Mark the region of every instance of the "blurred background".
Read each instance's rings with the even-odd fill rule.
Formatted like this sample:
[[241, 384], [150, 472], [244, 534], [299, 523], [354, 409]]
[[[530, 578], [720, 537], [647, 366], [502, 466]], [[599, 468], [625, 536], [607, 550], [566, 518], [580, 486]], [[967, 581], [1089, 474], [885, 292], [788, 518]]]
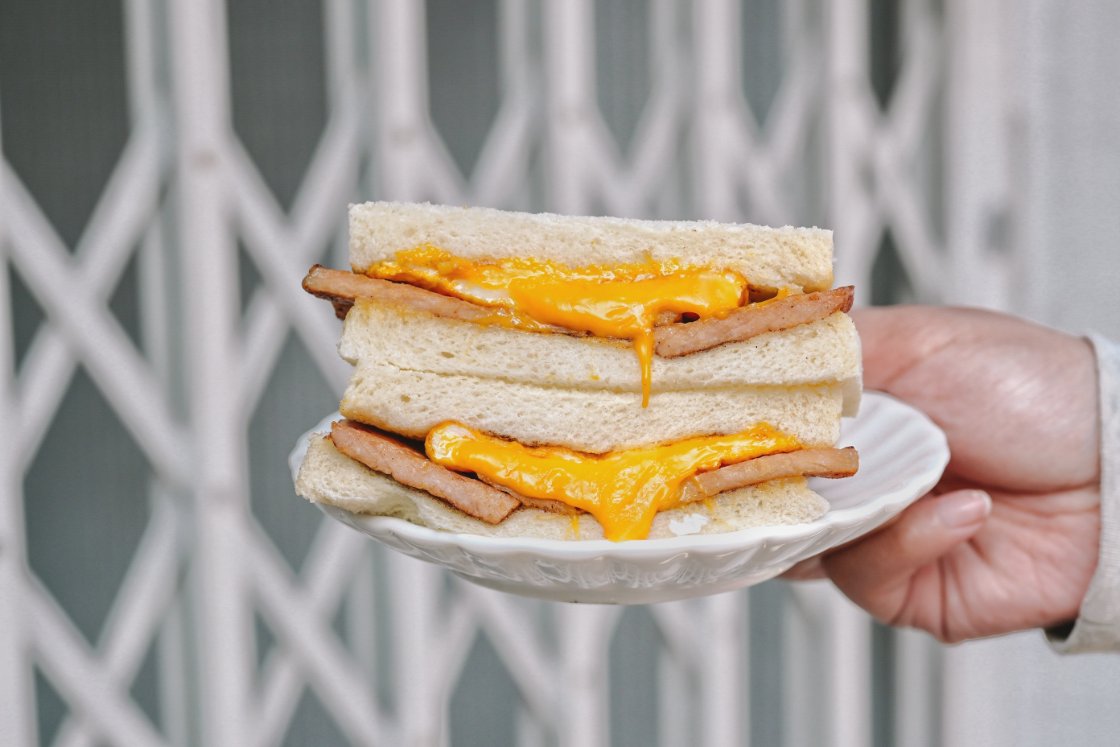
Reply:
[[1114, 744], [1120, 729], [1120, 661], [1110, 656], [1056, 657], [1036, 632], [945, 648], [918, 634], [882, 629], [825, 585], [771, 582], [748, 591], [682, 603], [630, 608], [576, 607], [533, 602], [485, 591], [373, 546], [294, 496], [285, 459], [297, 436], [335, 408], [347, 371], [334, 352], [338, 327], [327, 306], [299, 292], [300, 276], [312, 262], [344, 267], [346, 202], [380, 197], [563, 212], [821, 225], [835, 228], [838, 280], [858, 285], [861, 303], [963, 303], [1006, 309], [1079, 333], [1120, 334], [1117, 237], [1120, 233], [1119, 5], [1109, 2], [922, 0], [284, 0], [167, 0], [71, 3], [60, 0], [2, 0], [0, 13], [0, 743], [68, 745], [999, 745]]

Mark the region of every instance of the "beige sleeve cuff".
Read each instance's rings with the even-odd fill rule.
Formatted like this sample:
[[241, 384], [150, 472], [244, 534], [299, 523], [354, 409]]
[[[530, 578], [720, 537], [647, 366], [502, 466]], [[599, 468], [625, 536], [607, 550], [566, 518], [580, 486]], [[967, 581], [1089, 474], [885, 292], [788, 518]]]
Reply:
[[[1078, 617], [1070, 629], [1047, 631], [1054, 649], [1064, 653], [1120, 651], [1120, 345], [1095, 335], [1089, 338], [1096, 352], [1100, 401], [1101, 473], [1101, 533], [1098, 565], [1081, 605]], [[1068, 630], [1068, 637], [1061, 637]]]

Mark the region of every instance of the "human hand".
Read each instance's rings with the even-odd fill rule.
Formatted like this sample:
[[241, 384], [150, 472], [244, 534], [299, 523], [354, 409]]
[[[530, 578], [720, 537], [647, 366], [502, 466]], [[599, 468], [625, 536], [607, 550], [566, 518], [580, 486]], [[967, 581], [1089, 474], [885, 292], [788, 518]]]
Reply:
[[941, 483], [882, 530], [794, 569], [787, 578], [828, 577], [850, 598], [884, 623], [920, 628], [947, 642], [1057, 624], [1075, 617], [1096, 565], [1100, 527], [1097, 393], [1093, 352], [1086, 341], [1006, 315], [978, 310], [916, 307], [896, 307], [853, 311], [863, 344], [865, 388], [886, 391], [926, 413], [946, 431], [952, 456]]

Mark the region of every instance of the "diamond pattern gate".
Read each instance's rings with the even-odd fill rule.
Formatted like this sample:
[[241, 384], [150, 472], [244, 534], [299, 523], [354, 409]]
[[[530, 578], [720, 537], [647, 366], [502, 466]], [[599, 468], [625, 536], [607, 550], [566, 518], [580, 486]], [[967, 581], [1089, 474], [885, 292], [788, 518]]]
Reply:
[[[697, 217], [830, 225], [837, 230], [839, 279], [858, 284], [863, 301], [909, 298], [1003, 304], [1013, 257], [992, 252], [989, 213], [1009, 208], [999, 169], [977, 176], [967, 165], [1000, 138], [1007, 101], [988, 61], [1000, 16], [996, 5], [876, 0], [817, 2], [499, 0], [470, 6], [444, 2], [324, 0], [314, 28], [321, 84], [325, 121], [306, 165], [283, 200], [239, 124], [245, 89], [231, 63], [244, 57], [246, 10], [215, 0], [124, 1], [120, 18], [128, 136], [78, 237], [64, 238], [19, 170], [8, 138], [0, 171], [0, 737], [0, 743], [261, 745], [329, 739], [360, 744], [440, 744], [495, 733], [524, 745], [818, 743], [930, 744], [937, 733], [936, 653], [922, 638], [880, 630], [826, 587], [770, 585], [745, 593], [632, 610], [542, 604], [488, 592], [378, 549], [296, 501], [276, 471], [281, 445], [318, 418], [347, 375], [333, 348], [338, 329], [325, 310], [297, 290], [311, 262], [343, 265], [345, 202], [372, 197], [640, 216]], [[29, 526], [52, 517], [29, 474], [66, 468], [52, 431], [66, 415], [73, 388], [86, 379], [143, 460], [142, 527], [101, 624], [85, 630], [59, 598], [66, 578], [37, 567]], [[481, 67], [441, 57], [441, 44], [482, 28]], [[496, 727], [472, 713], [479, 685], [510, 695]], [[135, 288], [136, 334], [117, 315], [121, 284]], [[4, 95], [11, 79], [0, 78], [0, 122], [16, 117]], [[25, 305], [44, 312], [20, 343]], [[489, 102], [463, 98], [467, 84], [493, 93]], [[981, 289], [961, 283], [979, 268], [990, 281]], [[97, 439], [100, 426], [88, 424], [82, 438]]]

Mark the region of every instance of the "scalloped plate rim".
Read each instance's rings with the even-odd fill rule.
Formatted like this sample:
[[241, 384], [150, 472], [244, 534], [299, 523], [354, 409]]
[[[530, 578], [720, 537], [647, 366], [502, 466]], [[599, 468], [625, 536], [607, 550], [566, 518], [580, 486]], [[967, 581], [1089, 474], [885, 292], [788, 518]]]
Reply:
[[[877, 528], [935, 485], [950, 458], [944, 433], [927, 416], [889, 395], [867, 391], [860, 418], [903, 418], [926, 438], [926, 462], [910, 466], [911, 473], [902, 484], [848, 507], [831, 509], [811, 523], [749, 528], [727, 533], [664, 538], [616, 543], [605, 540], [575, 541], [496, 537], [433, 530], [395, 517], [361, 515], [328, 505], [317, 505], [327, 515], [377, 540], [389, 539], [435, 550], [453, 548], [474, 556], [513, 560], [515, 555], [537, 560], [568, 562], [604, 561], [663, 564], [696, 559], [744, 552], [753, 547], [776, 543], [807, 542], [812, 551], [806, 558]], [[445, 566], [460, 577], [494, 588], [549, 598], [568, 598], [580, 591], [569, 586], [531, 588], [532, 584], [517, 584], [506, 578], [471, 575], [457, 568]], [[301, 437], [288, 459], [294, 475], [311, 434], [322, 431], [323, 423], [339, 416], [334, 413]], [[725, 583], [675, 587], [670, 599], [705, 594], [704, 586], [732, 586], [736, 579], [729, 577]], [[639, 584], [616, 589], [624, 596], [656, 593], [656, 589]], [[760, 566], [757, 571], [773, 577], [802, 558], [794, 558], [779, 568]], [[590, 597], [610, 595], [610, 586], [585, 587]], [[817, 541], [833, 534], [833, 538], [855, 528], [857, 534], [817, 546]], [[814, 489], [829, 498], [829, 480], [814, 481]]]

